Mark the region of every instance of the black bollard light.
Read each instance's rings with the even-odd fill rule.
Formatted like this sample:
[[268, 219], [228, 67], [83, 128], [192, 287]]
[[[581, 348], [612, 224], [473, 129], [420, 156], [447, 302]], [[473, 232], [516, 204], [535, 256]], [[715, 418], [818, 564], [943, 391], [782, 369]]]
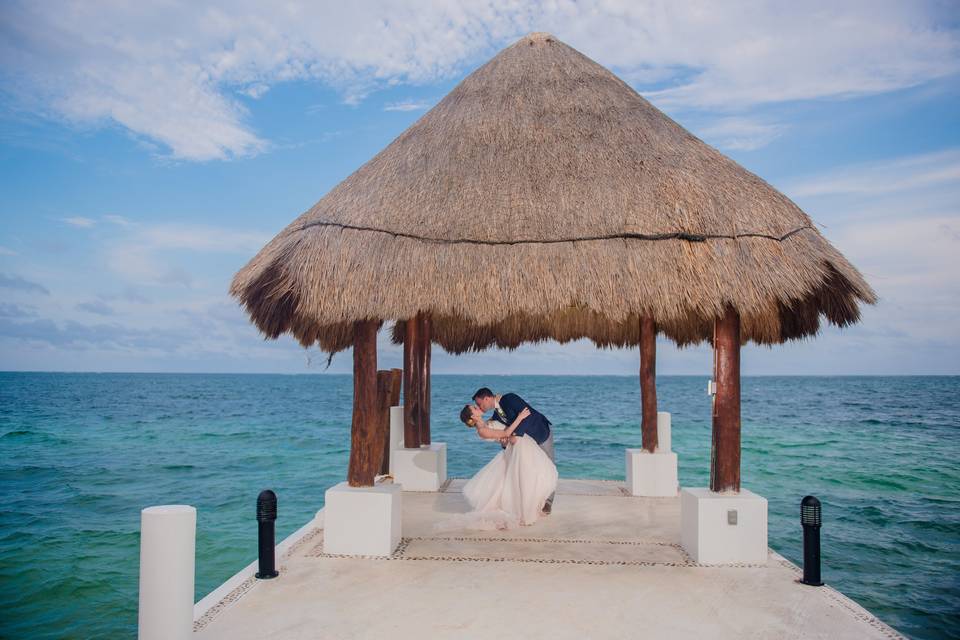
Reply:
[[272, 490], [262, 490], [258, 496], [257, 503], [258, 538], [259, 560], [259, 570], [256, 574], [257, 579], [269, 579], [277, 577], [278, 573], [275, 568], [275, 521], [277, 517], [277, 496]]
[[801, 522], [803, 529], [803, 576], [801, 583], [812, 586], [822, 586], [821, 575], [821, 562], [820, 531], [822, 522], [821, 517], [821, 503], [817, 498], [809, 495], [801, 500]]

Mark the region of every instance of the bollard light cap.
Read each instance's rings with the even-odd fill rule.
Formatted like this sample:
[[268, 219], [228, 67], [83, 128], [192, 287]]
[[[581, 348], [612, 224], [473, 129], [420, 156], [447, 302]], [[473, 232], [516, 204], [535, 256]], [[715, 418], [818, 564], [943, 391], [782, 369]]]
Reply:
[[801, 524], [807, 526], [821, 526], [822, 518], [821, 507], [821, 503], [816, 497], [808, 495], [803, 498], [801, 502]]
[[257, 501], [257, 521], [262, 522], [277, 520], [277, 496], [273, 491], [268, 489], [260, 492]]

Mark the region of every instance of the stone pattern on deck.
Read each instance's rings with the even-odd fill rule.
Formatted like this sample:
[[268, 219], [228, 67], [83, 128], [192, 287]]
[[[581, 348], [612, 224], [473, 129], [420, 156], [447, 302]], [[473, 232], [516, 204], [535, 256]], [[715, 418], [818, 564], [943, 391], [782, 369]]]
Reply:
[[322, 528], [313, 529], [280, 559], [280, 578], [242, 584], [195, 623], [196, 638], [486, 638], [501, 637], [550, 638], [662, 637], [673, 638], [898, 638], [903, 637], [848, 598], [828, 587], [814, 588], [799, 584], [799, 568], [772, 551], [767, 565], [699, 566], [681, 549], [679, 498], [631, 498], [622, 482], [562, 479], [552, 515], [531, 526], [507, 531], [437, 531], [434, 524], [468, 509], [462, 496], [463, 480], [453, 479], [439, 493], [404, 493], [403, 540], [392, 557], [337, 557], [323, 553]]

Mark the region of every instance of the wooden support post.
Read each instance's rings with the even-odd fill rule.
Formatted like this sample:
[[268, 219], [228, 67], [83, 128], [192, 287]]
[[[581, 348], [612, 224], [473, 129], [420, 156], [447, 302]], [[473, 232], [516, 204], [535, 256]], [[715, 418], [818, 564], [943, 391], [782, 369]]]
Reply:
[[376, 473], [380, 466], [382, 441], [378, 435], [377, 378], [377, 346], [376, 341], [379, 322], [373, 320], [354, 322], [353, 361], [354, 394], [348, 479], [349, 485], [356, 487], [373, 486]]
[[642, 416], [642, 445], [643, 449], [652, 453], [658, 448], [656, 378], [656, 325], [651, 318], [645, 317], [640, 319], [640, 381]]
[[714, 335], [716, 393], [714, 400], [712, 427], [712, 447], [710, 485], [711, 491], [718, 492], [732, 491], [739, 492], [740, 488], [741, 433], [740, 392], [740, 317], [734, 309], [728, 306], [722, 318], [716, 320]]
[[420, 326], [416, 318], [409, 318], [405, 324], [405, 330], [403, 368], [404, 446], [404, 448], [415, 448], [420, 446], [420, 430], [419, 425], [420, 411], [419, 407], [420, 401], [417, 370], [418, 340]]
[[418, 352], [416, 360], [417, 365], [416, 372], [418, 379], [419, 415], [419, 442], [421, 446], [430, 445], [431, 441], [430, 424], [431, 400], [431, 353], [432, 339], [431, 335], [432, 323], [429, 315], [422, 313], [417, 315], [418, 329]]
[[377, 371], [377, 385], [379, 416], [378, 421], [379, 435], [383, 442], [383, 453], [379, 473], [384, 475], [389, 473], [390, 446], [390, 431], [391, 407], [400, 405], [402, 374], [402, 369]]

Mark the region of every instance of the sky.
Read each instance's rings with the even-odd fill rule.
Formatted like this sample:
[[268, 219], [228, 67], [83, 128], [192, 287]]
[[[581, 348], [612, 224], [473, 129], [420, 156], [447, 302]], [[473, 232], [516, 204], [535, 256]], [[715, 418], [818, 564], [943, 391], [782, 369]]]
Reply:
[[[610, 69], [681, 125], [783, 191], [813, 218], [827, 238], [863, 273], [881, 298], [853, 328], [825, 328], [816, 338], [774, 347], [746, 346], [742, 354], [743, 375], [960, 374], [960, 4], [953, 2], [727, 2], [555, 1], [285, 2], [8, 2], [0, 4], [0, 370], [295, 373], [350, 372], [349, 351], [328, 359], [315, 348], [305, 350], [288, 337], [265, 342], [227, 291], [232, 276], [276, 233], [404, 131], [472, 71], [527, 32], [547, 31]], [[637, 374], [638, 350], [597, 350], [589, 342], [540, 344], [454, 357], [435, 347], [433, 372], [497, 374]], [[658, 350], [659, 374], [709, 375], [712, 355], [706, 345], [681, 350], [661, 339]], [[380, 335], [380, 367], [401, 366], [401, 350]]]

